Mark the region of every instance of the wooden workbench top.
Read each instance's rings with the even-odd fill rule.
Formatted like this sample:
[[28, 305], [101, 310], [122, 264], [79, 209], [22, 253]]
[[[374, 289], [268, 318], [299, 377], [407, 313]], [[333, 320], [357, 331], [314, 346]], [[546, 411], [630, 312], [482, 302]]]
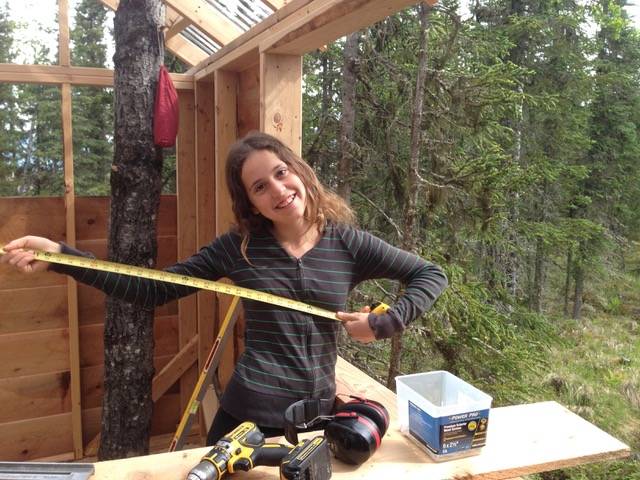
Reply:
[[[384, 402], [391, 414], [392, 422], [380, 448], [369, 461], [358, 467], [348, 466], [334, 459], [333, 464], [333, 478], [337, 480], [407, 479], [434, 480], [459, 479], [510, 479], [522, 475], [624, 457], [630, 454], [630, 447], [553, 401], [497, 408], [492, 408], [490, 413], [487, 443], [479, 455], [437, 463], [433, 462], [423, 450], [399, 431], [395, 413], [395, 394], [369, 378], [346, 362], [340, 361], [338, 367], [342, 390], [363, 394]], [[210, 448], [205, 447], [190, 450], [96, 463], [94, 475], [91, 480], [182, 480]], [[228, 477], [240, 480], [275, 480], [280, 477], [276, 467], [259, 467], [247, 473], [241, 472]]]
[[[378, 479], [384, 478], [441, 480], [458, 478], [471, 479], [509, 479], [521, 475], [629, 456], [629, 447], [555, 402], [536, 403], [491, 409], [487, 443], [479, 455], [434, 464], [420, 448], [398, 431], [397, 424], [392, 424], [378, 452], [366, 463], [356, 468], [348, 466], [334, 460], [333, 478], [337, 480]], [[190, 450], [96, 463], [93, 480], [180, 480], [185, 479], [189, 471], [209, 449], [205, 447]], [[278, 469], [273, 467], [260, 467], [247, 473], [242, 472], [232, 476], [238, 479], [257, 480], [278, 480]]]

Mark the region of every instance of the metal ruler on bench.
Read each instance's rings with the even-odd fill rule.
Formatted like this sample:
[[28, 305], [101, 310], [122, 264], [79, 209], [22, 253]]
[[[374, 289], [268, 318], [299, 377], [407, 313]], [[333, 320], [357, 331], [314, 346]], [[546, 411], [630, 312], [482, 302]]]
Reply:
[[94, 472], [94, 468], [93, 464], [81, 463], [58, 463], [36, 462], [0, 462], [0, 480], [87, 480]]

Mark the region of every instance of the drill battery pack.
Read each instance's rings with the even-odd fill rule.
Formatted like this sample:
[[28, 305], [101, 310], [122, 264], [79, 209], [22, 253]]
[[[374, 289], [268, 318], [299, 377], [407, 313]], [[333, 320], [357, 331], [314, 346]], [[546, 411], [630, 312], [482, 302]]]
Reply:
[[312, 439], [306, 439], [297, 444], [282, 461], [280, 465], [280, 480], [327, 480], [331, 478], [332, 472], [331, 461], [329, 449], [327, 442], [323, 436], [318, 436]]

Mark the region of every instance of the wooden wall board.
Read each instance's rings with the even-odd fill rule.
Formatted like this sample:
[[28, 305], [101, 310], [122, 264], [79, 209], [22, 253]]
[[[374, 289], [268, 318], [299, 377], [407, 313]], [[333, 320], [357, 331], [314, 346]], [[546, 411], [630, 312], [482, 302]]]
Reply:
[[[76, 200], [76, 222], [77, 238], [82, 240], [99, 239], [107, 239], [107, 227], [110, 213], [110, 198], [103, 196], [97, 196], [95, 197], [78, 197]], [[162, 195], [160, 199], [160, 207], [158, 215], [158, 236], [176, 236], [177, 206], [177, 200], [175, 195]], [[33, 212], [40, 211], [43, 207], [35, 203]]]
[[2, 243], [20, 236], [28, 234], [64, 239], [66, 234], [65, 221], [66, 216], [63, 197], [3, 197], [0, 203], [0, 216], [3, 220], [0, 224], [0, 239]]
[[61, 328], [65, 328], [68, 324], [67, 315], [67, 285], [55, 285], [45, 287], [23, 288], [8, 290], [0, 290], [0, 330], [0, 335], [4, 334]]
[[61, 371], [34, 375], [0, 379], [0, 419], [0, 423], [11, 422], [27, 419], [67, 413], [71, 410], [69, 385], [70, 381], [70, 371]]
[[66, 328], [10, 334], [0, 336], [0, 378], [8, 378], [52, 372], [56, 372], [69, 369], [69, 355], [68, 332]]
[[2, 452], [2, 459], [6, 461], [25, 461], [67, 453], [73, 450], [71, 422], [71, 413], [62, 414], [0, 424], [0, 452]]

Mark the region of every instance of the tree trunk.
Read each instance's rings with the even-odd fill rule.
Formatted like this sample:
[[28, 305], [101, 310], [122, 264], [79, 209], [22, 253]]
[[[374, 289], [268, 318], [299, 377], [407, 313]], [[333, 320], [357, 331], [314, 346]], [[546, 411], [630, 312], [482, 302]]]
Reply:
[[344, 60], [343, 71], [343, 86], [342, 99], [343, 103], [341, 120], [340, 125], [340, 147], [341, 155], [338, 167], [338, 180], [337, 193], [348, 202], [350, 202], [351, 190], [351, 182], [353, 151], [353, 137], [355, 114], [356, 88], [356, 69], [358, 54], [358, 45], [360, 34], [357, 32], [348, 35], [345, 43], [343, 55]]
[[573, 259], [572, 250], [570, 246], [567, 253], [566, 268], [565, 279], [564, 292], [564, 296], [563, 313], [564, 317], [568, 317], [569, 307], [569, 302], [571, 281], [572, 265]]
[[582, 264], [578, 258], [579, 263], [575, 265], [574, 270], [574, 279], [575, 283], [574, 298], [573, 311], [572, 318], [578, 320], [581, 318], [581, 311], [583, 303], [584, 281], [584, 268]]
[[[109, 257], [111, 261], [147, 267], [154, 267], [157, 252], [156, 225], [161, 183], [162, 151], [154, 146], [152, 129], [154, 100], [159, 68], [163, 60], [163, 48], [160, 27], [163, 23], [162, 0], [120, 0], [114, 21], [114, 35], [116, 47], [114, 58], [115, 112], [115, 147], [111, 178], [111, 215], [109, 237]], [[151, 384], [154, 372], [153, 361], [153, 310], [146, 310], [108, 297], [104, 331], [105, 369], [101, 440], [98, 458], [103, 460], [147, 454], [152, 409]]]
[[[420, 182], [419, 166], [421, 147], [421, 140], [422, 122], [427, 66], [427, 32], [431, 7], [421, 3], [418, 7], [421, 28], [420, 35], [420, 48], [415, 92], [413, 100], [413, 106], [411, 128], [410, 162], [407, 174], [407, 193], [404, 211], [405, 215], [404, 232], [402, 244], [402, 248], [408, 251], [414, 250], [416, 246], [418, 223], [418, 201], [422, 190]], [[394, 378], [398, 375], [402, 353], [402, 338], [400, 332], [392, 337], [389, 369], [387, 379], [387, 388], [393, 388]]]
[[537, 313], [542, 313], [542, 297], [545, 278], [545, 265], [546, 249], [542, 239], [538, 239], [536, 243], [536, 247], [534, 265], [534, 280], [532, 290], [530, 294], [530, 308]]

